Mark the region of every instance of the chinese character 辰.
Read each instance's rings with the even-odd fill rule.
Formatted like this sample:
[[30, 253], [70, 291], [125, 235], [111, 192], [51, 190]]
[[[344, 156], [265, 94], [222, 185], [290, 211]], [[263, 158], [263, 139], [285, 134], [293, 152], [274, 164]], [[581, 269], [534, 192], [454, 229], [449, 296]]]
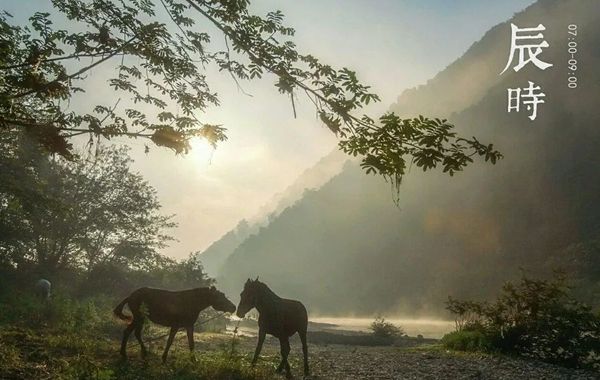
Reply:
[[508, 88], [508, 112], [514, 111], [519, 112], [520, 110], [520, 106], [522, 103], [531, 114], [528, 116], [531, 121], [535, 120], [537, 116], [537, 108], [538, 104], [542, 104], [546, 102], [542, 99], [546, 96], [541, 90], [541, 86], [536, 86], [532, 81], [528, 81], [529, 85], [528, 87], [520, 88]]
[[[549, 46], [548, 42], [544, 40], [544, 36], [541, 32], [547, 29], [541, 24], [533, 28], [520, 28], [511, 23], [511, 48], [507, 64], [500, 74], [503, 74], [510, 66], [514, 59], [515, 51], [518, 56], [518, 63], [513, 68], [516, 73], [528, 63], [531, 62], [540, 69], [544, 70], [552, 66], [552, 64], [545, 62], [537, 57], [542, 53], [542, 48], [550, 47]], [[539, 32], [535, 35], [534, 32]]]

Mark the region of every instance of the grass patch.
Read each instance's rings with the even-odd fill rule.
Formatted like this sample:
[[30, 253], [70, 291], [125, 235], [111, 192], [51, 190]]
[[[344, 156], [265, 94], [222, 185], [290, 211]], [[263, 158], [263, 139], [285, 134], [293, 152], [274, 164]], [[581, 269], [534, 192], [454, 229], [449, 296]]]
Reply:
[[479, 330], [462, 330], [448, 333], [442, 339], [442, 343], [444, 347], [455, 350], [472, 352], [475, 351], [487, 352], [491, 351], [493, 346], [492, 343], [485, 333]]
[[[259, 380], [276, 378], [272, 362], [264, 362], [251, 369], [249, 356], [240, 355], [235, 344], [229, 339], [222, 339], [223, 335], [217, 334], [223, 342], [216, 349], [206, 350], [201, 348], [191, 355], [185, 344], [178, 348], [176, 343], [170, 351], [167, 363], [163, 365], [160, 357], [167, 338], [151, 339], [163, 335], [167, 330], [150, 323], [145, 324], [143, 334], [150, 353], [145, 360], [141, 360], [140, 349], [134, 336], [130, 337], [128, 348], [129, 360], [122, 360], [119, 354], [120, 344], [124, 325], [112, 319], [112, 309], [115, 301], [101, 297], [74, 299], [58, 295], [47, 302], [42, 302], [28, 294], [4, 295], [0, 301], [0, 379], [90, 379], [94, 380], [123, 379], [196, 379]], [[203, 339], [211, 334], [202, 334]]]
[[129, 360], [122, 360], [119, 356], [119, 341], [105, 336], [89, 336], [83, 332], [78, 334], [49, 330], [35, 330], [3, 326], [0, 330], [0, 378], [45, 379], [93, 379], [97, 380], [167, 378], [172, 379], [225, 379], [258, 380], [275, 378], [272, 367], [267, 363], [251, 368], [247, 358], [229, 350], [215, 350], [190, 354], [184, 350], [171, 350], [167, 364], [162, 364], [159, 353], [154, 350], [144, 361], [139, 354], [139, 349], [133, 342], [129, 347]]

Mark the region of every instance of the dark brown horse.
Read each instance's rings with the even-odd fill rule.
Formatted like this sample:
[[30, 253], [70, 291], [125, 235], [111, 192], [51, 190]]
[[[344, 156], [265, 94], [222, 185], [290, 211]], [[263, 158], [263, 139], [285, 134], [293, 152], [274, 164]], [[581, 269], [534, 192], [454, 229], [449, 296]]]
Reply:
[[257, 280], [248, 279], [240, 296], [241, 300], [237, 309], [237, 316], [243, 318], [248, 311], [255, 307], [259, 313], [258, 323], [259, 327], [258, 341], [252, 364], [254, 366], [258, 358], [267, 333], [278, 338], [280, 342], [282, 360], [276, 372], [282, 372], [285, 367], [286, 377], [291, 378], [290, 366], [287, 359], [290, 351], [289, 338], [297, 332], [301, 340], [304, 360], [304, 375], [308, 376], [309, 372], [307, 343], [306, 338], [308, 321], [307, 310], [301, 302], [294, 300], [280, 298], [265, 284]]
[[[176, 334], [180, 328], [186, 328], [190, 352], [194, 350], [193, 327], [200, 312], [210, 306], [219, 311], [234, 313], [236, 308], [234, 304], [226, 298], [224, 294], [213, 287], [198, 288], [180, 291], [171, 291], [144, 287], [136, 290], [128, 297], [123, 300], [114, 310], [114, 314], [119, 318], [129, 322], [124, 331], [120, 352], [122, 356], [126, 358], [126, 346], [130, 335], [133, 330], [141, 347], [142, 356], [146, 356], [146, 349], [141, 336], [145, 315], [153, 322], [171, 328], [165, 349], [161, 360], [166, 361], [168, 352]], [[123, 314], [124, 304], [128, 304], [133, 316], [127, 316]]]

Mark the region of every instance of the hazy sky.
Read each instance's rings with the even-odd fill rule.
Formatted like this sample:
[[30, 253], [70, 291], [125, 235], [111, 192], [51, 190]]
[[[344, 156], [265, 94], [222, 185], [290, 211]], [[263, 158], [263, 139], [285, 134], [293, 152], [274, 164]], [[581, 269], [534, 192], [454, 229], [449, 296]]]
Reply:
[[[228, 128], [228, 140], [213, 152], [206, 144], [198, 143], [188, 157], [175, 156], [171, 152], [154, 148], [147, 156], [143, 152], [143, 142], [131, 141], [136, 167], [158, 191], [165, 213], [174, 214], [179, 226], [173, 233], [178, 240], [165, 250], [166, 254], [179, 258], [206, 247], [238, 223], [240, 219], [253, 216], [274, 194], [283, 190], [302, 172], [335, 147], [336, 141], [333, 135], [315, 119], [314, 109], [306, 102], [297, 103], [298, 117], [294, 119], [289, 98], [280, 96], [272, 85], [273, 79], [269, 77], [255, 83], [244, 83], [243, 87], [252, 97], [242, 94], [228, 76], [210, 71], [209, 84], [220, 94], [221, 106], [199, 116], [203, 121], [221, 124]], [[428, 0], [294, 0], [254, 0], [252, 7], [258, 13], [279, 9], [286, 15], [286, 23], [296, 29], [296, 43], [301, 51], [308, 52], [335, 66], [346, 66], [357, 71], [361, 80], [371, 85], [383, 101], [368, 110], [374, 115], [384, 111], [404, 89], [423, 83], [457, 58], [488, 29], [531, 4], [533, 0]], [[0, 0], [0, 8], [8, 10], [19, 21], [37, 10], [48, 10], [48, 0]], [[99, 104], [107, 95], [103, 90], [89, 91], [85, 99]], [[102, 76], [97, 74], [94, 80], [102, 80]]]

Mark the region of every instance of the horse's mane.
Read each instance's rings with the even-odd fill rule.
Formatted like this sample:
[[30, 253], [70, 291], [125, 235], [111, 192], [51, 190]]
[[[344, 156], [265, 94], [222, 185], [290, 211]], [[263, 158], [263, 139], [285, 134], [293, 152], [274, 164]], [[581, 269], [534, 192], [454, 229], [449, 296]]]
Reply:
[[280, 297], [275, 293], [264, 283], [257, 280], [255, 281], [254, 281], [259, 290], [260, 290], [266, 295], [271, 298], [278, 299], [282, 298]]

